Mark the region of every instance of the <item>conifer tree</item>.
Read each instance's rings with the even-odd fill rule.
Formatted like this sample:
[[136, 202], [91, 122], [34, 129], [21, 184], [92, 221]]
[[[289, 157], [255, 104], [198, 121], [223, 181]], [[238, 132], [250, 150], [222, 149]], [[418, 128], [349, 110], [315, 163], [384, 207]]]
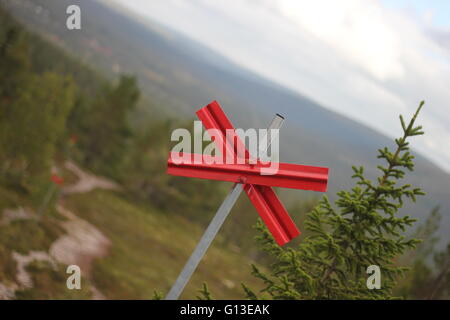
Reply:
[[33, 200], [40, 201], [50, 182], [50, 171], [57, 142], [64, 134], [68, 114], [73, 106], [73, 100], [75, 87], [71, 78], [48, 72], [41, 74], [33, 72], [30, 65], [30, 49], [28, 43], [28, 34], [20, 27], [10, 22], [5, 14], [0, 12], [0, 25], [0, 181], [4, 184], [11, 186], [30, 195]]
[[126, 153], [127, 145], [132, 135], [132, 131], [129, 125], [128, 120], [129, 113], [134, 109], [139, 99], [140, 91], [137, 84], [137, 80], [134, 77], [122, 75], [117, 85], [113, 87], [107, 87], [97, 96], [96, 100], [90, 110], [84, 116], [86, 122], [84, 126], [85, 131], [80, 137], [80, 144], [84, 151], [85, 158], [83, 162], [88, 167], [111, 177], [117, 178], [119, 167], [122, 164], [123, 158]]
[[400, 295], [408, 299], [450, 299], [450, 242], [443, 251], [439, 251], [437, 245], [439, 244], [440, 238], [437, 233], [441, 224], [442, 216], [440, 212], [440, 208], [436, 207], [431, 212], [427, 219], [419, 226], [413, 236], [422, 240], [422, 241], [413, 252], [409, 252], [402, 260], [411, 265], [411, 269], [406, 278], [401, 280], [395, 291]]
[[[408, 138], [423, 134], [422, 127], [416, 125], [416, 119], [424, 103], [423, 101], [407, 126], [401, 115], [400, 119], [403, 132], [403, 136], [395, 140], [396, 148], [392, 151], [387, 148], [380, 149], [378, 157], [386, 162], [384, 166], [377, 166], [381, 173], [375, 182], [365, 178], [363, 167], [353, 167], [355, 184], [351, 190], [338, 192], [334, 206], [325, 195], [320, 202], [308, 215], [305, 222], [306, 228], [310, 233], [297, 247], [282, 248], [277, 245], [263, 224], [259, 221], [256, 227], [262, 232], [258, 239], [263, 249], [274, 258], [269, 275], [262, 272], [254, 265], [252, 274], [262, 280], [265, 285], [260, 296], [243, 284], [244, 289], [249, 299], [269, 298], [276, 299], [380, 299], [393, 298], [392, 290], [397, 280], [407, 269], [396, 265], [394, 260], [408, 250], [414, 248], [419, 241], [415, 239], [407, 239], [403, 234], [408, 226], [412, 225], [415, 220], [407, 216], [398, 216], [398, 212], [406, 198], [415, 202], [417, 196], [424, 194], [420, 189], [401, 182], [406, 170], [412, 171], [414, 167], [413, 156], [409, 150]], [[366, 283], [368, 276], [366, 269], [372, 265], [380, 266], [381, 273], [381, 288], [369, 290]]]

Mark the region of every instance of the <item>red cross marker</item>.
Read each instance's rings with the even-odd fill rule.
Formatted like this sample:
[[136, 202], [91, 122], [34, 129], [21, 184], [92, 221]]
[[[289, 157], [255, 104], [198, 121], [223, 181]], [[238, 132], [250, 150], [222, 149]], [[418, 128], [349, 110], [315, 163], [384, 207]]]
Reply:
[[[268, 165], [258, 160], [254, 164], [247, 161], [252, 157], [238, 136], [234, 134], [231, 142], [226, 133], [235, 130], [218, 103], [215, 101], [196, 112], [208, 132], [214, 129], [216, 134], [210, 134], [217, 146], [221, 150], [223, 155], [232, 155], [236, 160], [239, 156], [238, 150], [244, 150], [244, 160], [243, 164], [234, 163], [228, 164], [217, 156], [186, 154], [182, 155], [183, 162], [179, 161], [179, 155], [175, 153], [170, 153], [168, 163], [168, 173], [173, 175], [234, 182], [236, 183], [229, 195], [220, 208], [176, 282], [165, 299], [177, 299], [227, 215], [242, 190], [246, 192], [249, 198], [276, 241], [280, 246], [286, 244], [301, 233], [297, 228], [284, 207], [271, 187], [273, 186], [326, 192], [328, 177], [328, 168], [316, 167], [292, 164], [278, 163], [278, 170], [269, 176], [260, 174]], [[278, 115], [279, 127], [284, 119]], [[275, 126], [272, 122], [271, 129]], [[221, 213], [222, 217], [217, 218]]]

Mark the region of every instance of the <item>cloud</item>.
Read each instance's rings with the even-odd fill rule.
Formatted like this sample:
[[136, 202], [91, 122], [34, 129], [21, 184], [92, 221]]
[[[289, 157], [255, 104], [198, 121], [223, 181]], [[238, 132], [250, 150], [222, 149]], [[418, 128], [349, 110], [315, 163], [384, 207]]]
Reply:
[[432, 18], [430, 13], [421, 15], [420, 19], [416, 16], [384, 7], [378, 0], [314, 0], [242, 0], [238, 1], [216, 0], [193, 0], [189, 1], [175, 0], [158, 1], [128, 0], [121, 3], [134, 8], [160, 22], [186, 34], [226, 56], [235, 62], [265, 77], [272, 79], [313, 99], [325, 106], [364, 123], [390, 136], [399, 135], [398, 114], [411, 115], [421, 99], [428, 102], [421, 118], [426, 126], [426, 135], [415, 143], [416, 149], [450, 172], [450, 149], [446, 145], [450, 140], [450, 89], [450, 51], [445, 44], [449, 43], [448, 33], [428, 30], [425, 24]]
[[363, 68], [373, 76], [382, 80], [392, 77], [399, 77], [403, 75], [403, 68], [400, 62], [400, 50], [396, 35], [384, 22], [386, 18], [382, 9], [376, 2], [370, 1], [363, 2], [355, 0], [325, 1], [304, 1], [282, 0], [279, 4], [279, 12], [290, 20], [296, 26], [315, 35], [317, 39], [330, 45], [342, 59], [349, 59], [355, 64]]

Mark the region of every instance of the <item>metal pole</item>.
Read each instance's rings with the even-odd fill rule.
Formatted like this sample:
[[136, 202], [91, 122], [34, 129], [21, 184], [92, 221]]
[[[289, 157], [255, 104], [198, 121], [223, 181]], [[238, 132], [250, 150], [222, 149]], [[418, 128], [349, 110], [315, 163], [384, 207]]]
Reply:
[[[243, 184], [235, 184], [219, 208], [190, 257], [178, 277], [175, 283], [165, 298], [165, 300], [177, 300], [200, 262], [220, 229], [243, 190]], [[271, 135], [271, 129], [280, 129], [283, 123], [284, 119], [283, 117], [277, 114], [269, 127], [268, 133], [267, 146], [260, 146], [265, 152], [275, 137]]]

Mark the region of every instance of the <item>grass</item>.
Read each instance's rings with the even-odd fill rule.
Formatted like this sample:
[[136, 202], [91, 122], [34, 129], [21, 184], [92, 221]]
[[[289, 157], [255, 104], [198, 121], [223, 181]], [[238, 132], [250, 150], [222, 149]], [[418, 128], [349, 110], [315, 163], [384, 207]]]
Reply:
[[[85, 194], [73, 195], [64, 200], [66, 207], [101, 230], [112, 242], [109, 255], [94, 262], [93, 280], [98, 289], [110, 299], [150, 299], [155, 291], [167, 292], [191, 253], [205, 226], [201, 227], [179, 216], [163, 213], [153, 208], [135, 205], [129, 202], [119, 194], [107, 191], [98, 190]], [[216, 299], [236, 299], [245, 298], [239, 283], [244, 282], [259, 289], [260, 283], [250, 275], [250, 259], [220, 245], [218, 240], [210, 249], [186, 288], [182, 298], [195, 299], [204, 282], [207, 282], [210, 289]]]
[[16, 206], [20, 205], [23, 205], [23, 200], [24, 200], [19, 194], [4, 187], [0, 186], [0, 218], [1, 218], [5, 209], [18, 207]]
[[47, 262], [39, 261], [33, 261], [27, 268], [27, 270], [31, 276], [33, 283], [33, 288], [26, 289], [16, 292], [17, 299], [36, 300], [50, 300], [86, 299], [90, 299], [92, 295], [90, 289], [89, 281], [86, 279], [82, 279], [81, 283], [82, 285], [80, 290], [70, 290], [66, 288], [66, 283], [68, 275], [60, 264], [56, 270]]
[[[64, 205], [80, 217], [90, 222], [103, 232], [113, 242], [107, 257], [95, 260], [92, 270], [92, 280], [96, 286], [108, 299], [151, 299], [156, 291], [165, 294], [170, 288], [195, 246], [206, 226], [202, 226], [183, 217], [162, 212], [154, 208], [127, 199], [125, 195], [109, 191], [98, 190], [85, 194], [72, 195], [63, 199]], [[240, 299], [245, 297], [239, 283], [243, 282], [259, 289], [262, 285], [250, 275], [250, 259], [223, 245], [220, 234], [186, 288], [182, 298], [195, 299], [205, 281], [216, 299]], [[29, 251], [48, 251], [51, 245], [63, 232], [60, 226], [61, 217], [54, 208], [48, 210], [43, 217], [37, 219], [12, 221], [8, 224], [0, 225], [0, 283], [9, 284], [16, 281], [16, 264], [12, 256], [13, 251], [26, 255]], [[35, 261], [27, 267], [35, 287], [16, 292], [17, 299], [90, 299], [89, 284], [89, 279], [83, 279], [81, 291], [67, 289], [65, 266], [59, 265], [56, 271], [46, 263]], [[18, 192], [0, 187], [0, 219], [4, 209], [22, 206], [28, 207], [29, 202], [26, 197]]]
[[15, 281], [16, 267], [16, 263], [14, 259], [12, 258], [11, 251], [7, 248], [4, 245], [0, 244], [0, 282], [4, 284], [9, 284]]
[[[12, 256], [12, 252], [17, 252], [22, 254], [26, 254], [31, 251], [48, 251], [50, 246], [63, 232], [58, 223], [61, 218], [57, 213], [55, 209], [52, 208], [47, 211], [45, 215], [36, 219], [24, 220], [16, 220], [9, 223], [0, 225], [0, 282], [4, 284], [10, 284], [16, 281], [16, 263]], [[27, 197], [17, 192], [0, 187], [0, 219], [5, 209], [13, 209], [22, 206], [28, 207], [31, 203]], [[49, 286], [65, 285], [65, 282], [59, 282], [59, 278], [55, 277], [54, 274], [49, 277], [54, 281], [48, 281]], [[43, 297], [47, 294], [51, 294], [51, 292], [40, 291]], [[38, 292], [37, 288], [34, 292]]]
[[51, 245], [63, 232], [57, 224], [55, 224], [55, 219], [45, 218], [41, 220], [22, 220], [12, 221], [7, 225], [0, 227], [0, 244], [12, 251], [15, 251], [22, 254], [25, 254], [30, 251], [48, 251]]
[[58, 167], [61, 177], [63, 178], [65, 187], [66, 186], [68, 185], [72, 185], [78, 182], [79, 180], [78, 176], [70, 170], [69, 170], [62, 164]]
[[[63, 233], [57, 222], [60, 221], [61, 217], [54, 208], [49, 208], [42, 216], [27, 220], [15, 220], [0, 226], [0, 244], [9, 250], [18, 252], [24, 254], [32, 250], [39, 250], [48, 251], [51, 244], [54, 241]], [[14, 209], [20, 206], [28, 207], [31, 211], [30, 203], [24, 195], [0, 187], [0, 219], [5, 209]]]

